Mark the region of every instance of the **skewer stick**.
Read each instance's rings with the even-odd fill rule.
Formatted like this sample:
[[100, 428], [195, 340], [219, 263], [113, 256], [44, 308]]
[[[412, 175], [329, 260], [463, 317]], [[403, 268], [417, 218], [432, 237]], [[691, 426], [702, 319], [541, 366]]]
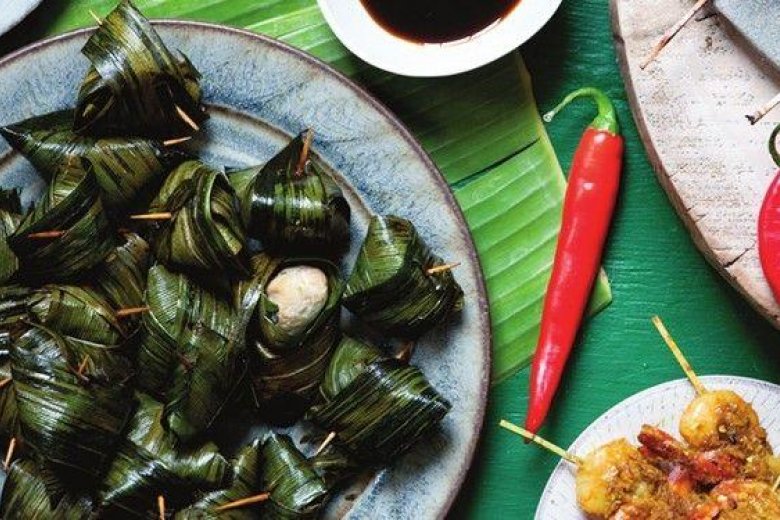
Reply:
[[0, 381], [0, 389], [4, 388], [6, 386], [11, 383], [12, 379], [11, 377], [8, 377], [1, 380]]
[[79, 376], [83, 376], [88, 362], [89, 358], [90, 357], [85, 355], [78, 367], [77, 372]]
[[190, 136], [186, 136], [184, 137], [171, 139], [163, 141], [163, 145], [167, 147], [172, 146], [183, 143], [192, 139], [192, 137]]
[[456, 262], [454, 263], [441, 265], [432, 267], [426, 270], [426, 274], [431, 275], [443, 272], [449, 271], [460, 266], [462, 262]]
[[780, 486], [780, 474], [775, 480], [773, 485], [772, 488], [772, 492], [777, 492], [777, 491]]
[[775, 108], [780, 105], [780, 92], [775, 97], [752, 114], [746, 116], [751, 125], [754, 125], [762, 119], [766, 115]]
[[90, 8], [89, 13], [93, 19], [94, 19], [98, 26], [102, 26], [103, 22], [101, 18], [91, 9]]
[[64, 235], [66, 231], [58, 230], [51, 231], [46, 231], [28, 234], [26, 238], [37, 239], [53, 239], [58, 238]]
[[126, 308], [120, 309], [115, 312], [115, 316], [118, 318], [129, 317], [137, 314], [141, 314], [149, 311], [151, 309], [147, 306], [143, 306], [141, 307], [136, 307]]
[[661, 52], [666, 46], [696, 14], [701, 9], [711, 0], [698, 0], [694, 6], [676, 23], [665, 32], [653, 48], [645, 60], [645, 61], [640, 64], [640, 69], [644, 70]]
[[659, 316], [652, 316], [652, 322], [681, 367], [683, 371], [690, 381], [698, 395], [702, 395], [708, 391], [701, 382], [690, 364], [661, 320]]
[[312, 129], [308, 129], [304, 137], [302, 151], [297, 165], [295, 174], [298, 176], [302, 174], [306, 164], [309, 158], [311, 146], [313, 140], [314, 132]]
[[406, 341], [403, 345], [400, 351], [395, 355], [396, 359], [407, 363], [410, 361], [415, 349], [416, 344], [415, 341]]
[[4, 470], [8, 471], [13, 457], [16, 446], [17, 440], [16, 442], [16, 437], [12, 437], [10, 440], [5, 457], [4, 462]]
[[528, 440], [533, 442], [563, 459], [577, 466], [581, 466], [584, 462], [581, 458], [542, 438], [521, 427], [502, 419], [499, 424], [502, 427]]
[[158, 495], [157, 499], [157, 503], [159, 514], [159, 519], [161, 520], [165, 520], [166, 518], [166, 510], [165, 497], [162, 495]]
[[215, 511], [218, 512], [234, 509], [267, 501], [270, 497], [270, 493], [265, 492], [260, 494], [230, 502], [214, 508]]
[[130, 218], [131, 220], [144, 221], [165, 220], [169, 220], [173, 218], [173, 214], [170, 212], [158, 212], [156, 213], [151, 213], [131, 215]]
[[320, 455], [329, 444], [335, 439], [336, 435], [336, 431], [331, 431], [319, 446], [315, 452], [314, 456]]
[[200, 129], [199, 125], [178, 105], [175, 105], [175, 110], [176, 108], [177, 113], [182, 120], [195, 131], [199, 131]]

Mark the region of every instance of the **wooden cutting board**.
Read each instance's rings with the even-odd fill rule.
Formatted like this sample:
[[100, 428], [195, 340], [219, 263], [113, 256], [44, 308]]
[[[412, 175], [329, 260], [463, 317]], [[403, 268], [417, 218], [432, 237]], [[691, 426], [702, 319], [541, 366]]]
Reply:
[[780, 110], [776, 110], [754, 127], [743, 117], [780, 92], [780, 74], [771, 61], [778, 59], [777, 45], [750, 24], [751, 17], [758, 23], [780, 24], [780, 9], [776, 8], [777, 0], [756, 0], [749, 9], [741, 9], [731, 0], [718, 0], [723, 13], [690, 22], [667, 47], [658, 59], [643, 71], [638, 67], [662, 33], [689, 10], [694, 0], [611, 0], [613, 26], [618, 55], [634, 116], [649, 157], [661, 183], [700, 249], [716, 269], [764, 315], [780, 328], [780, 308], [773, 298], [760, 267], [756, 245], [756, 221], [765, 190], [777, 171], [767, 151], [767, 139], [771, 130], [780, 120]]

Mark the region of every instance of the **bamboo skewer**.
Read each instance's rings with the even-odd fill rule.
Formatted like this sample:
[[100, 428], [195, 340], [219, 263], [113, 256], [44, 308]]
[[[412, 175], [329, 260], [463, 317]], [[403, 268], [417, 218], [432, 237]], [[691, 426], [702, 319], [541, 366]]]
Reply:
[[199, 131], [200, 129], [199, 125], [178, 105], [175, 105], [175, 110], [176, 108], [177, 113], [182, 120], [195, 131]]
[[149, 213], [132, 215], [129, 217], [131, 220], [142, 221], [168, 220], [172, 219], [174, 215], [170, 212], [158, 212], [154, 213]]
[[303, 145], [300, 158], [296, 167], [295, 175], [299, 176], [302, 174], [307, 162], [309, 158], [311, 146], [313, 140], [314, 132], [312, 129], [307, 129], [305, 137], [304, 135]]
[[14, 453], [16, 446], [17, 440], [16, 442], [16, 437], [12, 437], [10, 440], [5, 457], [4, 462], [4, 468], [7, 473], [10, 466]]
[[166, 510], [165, 497], [162, 495], [158, 495], [157, 499], [157, 503], [159, 514], [159, 520], [165, 520], [166, 518]]
[[583, 464], [583, 460], [579, 457], [552, 443], [540, 437], [521, 427], [502, 419], [499, 424], [502, 427], [524, 438], [529, 441], [533, 442], [563, 459], [577, 466], [581, 466]]
[[185, 137], [169, 139], [164, 141], [163, 142], [162, 144], [167, 147], [172, 146], [183, 143], [192, 139], [192, 137], [190, 136], [185, 136]]
[[666, 46], [695, 15], [700, 10], [711, 0], [698, 0], [694, 6], [676, 23], [665, 32], [653, 48], [645, 60], [645, 61], [640, 64], [640, 69], [644, 70], [652, 61], [656, 59], [661, 52]]
[[432, 267], [426, 270], [426, 274], [431, 275], [443, 272], [449, 271], [460, 266], [462, 262], [456, 262], [454, 263], [441, 265]]
[[0, 389], [4, 388], [6, 386], [13, 381], [11, 377], [8, 377], [1, 380], [0, 381]]
[[85, 355], [78, 367], [77, 370], [77, 375], [84, 377], [84, 372], [87, 366], [87, 364], [89, 360], [89, 356]]
[[237, 500], [215, 507], [213, 511], [219, 512], [242, 507], [259, 503], [266, 501], [270, 498], [270, 493], [266, 493], [268, 492]]
[[45, 231], [28, 234], [26, 238], [37, 239], [54, 239], [62, 236], [67, 232], [60, 230], [53, 230], [51, 231]]
[[315, 457], [321, 454], [330, 443], [335, 439], [336, 435], [336, 431], [331, 431], [326, 437], [316, 450], [314, 455]]
[[766, 115], [775, 108], [780, 105], [780, 92], [777, 95], [751, 115], [746, 115], [746, 117], [751, 124], [754, 125], [762, 119]]
[[690, 381], [698, 395], [702, 395], [707, 392], [706, 388], [701, 382], [698, 377], [669, 332], [666, 328], [659, 316], [652, 316], [652, 322], [681, 367], [683, 371]]
[[115, 312], [115, 316], [118, 318], [129, 317], [137, 314], [141, 314], [149, 311], [151, 309], [147, 306], [143, 306], [141, 307], [136, 307], [126, 308], [120, 309]]
[[777, 492], [777, 491], [780, 486], [780, 474], [775, 480], [772, 487], [772, 492]]

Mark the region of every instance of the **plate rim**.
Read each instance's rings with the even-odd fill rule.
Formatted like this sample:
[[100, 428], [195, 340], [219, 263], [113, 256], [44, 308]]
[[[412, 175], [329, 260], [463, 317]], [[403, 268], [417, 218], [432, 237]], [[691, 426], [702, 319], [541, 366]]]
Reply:
[[[684, 385], [690, 385], [690, 381], [685, 377], [659, 383], [646, 388], [629, 396], [615, 404], [602, 413], [582, 430], [566, 449], [571, 452], [574, 447], [584, 442], [589, 434], [590, 430], [598, 423], [607, 420], [610, 416], [627, 407], [633, 406], [638, 402], [652, 395], [666, 391], [672, 388]], [[774, 387], [780, 394], [780, 384], [752, 377], [724, 374], [709, 374], [698, 377], [706, 386], [714, 385], [721, 389], [731, 389], [731, 383], [739, 382], [760, 387]], [[540, 496], [534, 515], [534, 520], [545, 520], [541, 515], [541, 510], [543, 499], [552, 488], [553, 478], [560, 469], [570, 465], [567, 461], [559, 460], [550, 473]]]
[[[473, 267], [472, 272], [476, 287], [476, 316], [482, 323], [478, 324], [481, 346], [487, 369], [483, 371], [480, 381], [475, 434], [468, 443], [466, 456], [441, 510], [436, 512], [437, 518], [444, 518], [451, 509], [465, 482], [473, 463], [483, 433], [492, 369], [492, 351], [493, 343], [492, 322], [486, 285], [480, 260], [473, 237], [462, 210], [442, 173], [411, 132], [391, 110], [363, 87], [322, 60], [296, 47], [266, 35], [235, 27], [209, 22], [163, 18], [149, 19], [153, 25], [186, 29], [193, 28], [210, 30], [247, 39], [260, 46], [269, 46], [303, 61], [335, 79], [374, 109], [389, 122], [394, 131], [406, 142], [431, 174], [432, 180], [443, 196], [446, 205], [453, 211], [461, 237], [469, 247], [467, 253]], [[95, 31], [96, 27], [84, 27], [42, 39], [22, 47], [0, 58], [0, 69], [49, 47], [78, 38]]]

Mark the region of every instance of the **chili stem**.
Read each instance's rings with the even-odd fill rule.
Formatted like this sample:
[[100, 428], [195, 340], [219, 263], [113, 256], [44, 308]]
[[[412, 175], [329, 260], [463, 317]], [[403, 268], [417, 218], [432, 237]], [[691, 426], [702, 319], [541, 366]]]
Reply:
[[647, 58], [640, 65], [640, 69], [644, 70], [652, 61], [654, 61], [665, 47], [696, 14], [701, 9], [711, 0], [698, 0], [694, 6], [676, 23], [665, 32], [657, 43], [653, 48]]
[[769, 152], [776, 165], [780, 168], [780, 149], [778, 146], [778, 137], [780, 134], [780, 124], [778, 124], [770, 135], [769, 144]]
[[563, 459], [577, 466], [581, 466], [583, 462], [581, 458], [552, 443], [541, 437], [540, 437], [521, 427], [502, 419], [499, 424], [502, 427], [528, 440], [533, 442]]
[[661, 320], [659, 316], [653, 316], [652, 321], [661, 336], [674, 356], [693, 386], [697, 394], [701, 395], [708, 392], [695, 373], [692, 367]]

